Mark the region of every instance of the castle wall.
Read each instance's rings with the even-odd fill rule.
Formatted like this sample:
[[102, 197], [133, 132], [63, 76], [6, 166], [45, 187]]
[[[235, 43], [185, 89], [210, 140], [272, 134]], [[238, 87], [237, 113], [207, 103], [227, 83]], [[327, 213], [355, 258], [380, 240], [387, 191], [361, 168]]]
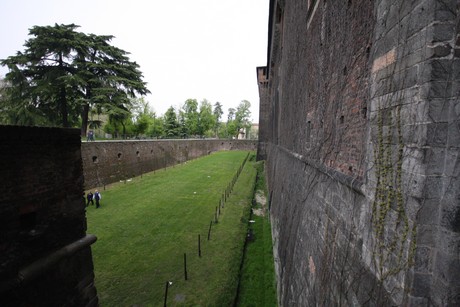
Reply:
[[270, 8], [269, 41], [266, 75], [258, 74], [261, 109], [259, 155], [266, 158], [279, 299], [280, 306], [349, 305], [427, 305], [442, 306], [458, 304], [460, 289], [456, 275], [460, 274], [458, 221], [460, 188], [458, 156], [460, 140], [458, 99], [459, 51], [459, 9], [454, 1], [368, 1], [360, 0], [332, 2], [322, 0], [302, 1], [273, 1]]
[[84, 184], [86, 189], [103, 186], [107, 184], [131, 178], [149, 172], [178, 164], [221, 150], [257, 150], [257, 141], [253, 140], [216, 140], [160, 140], [116, 141], [86, 142], [82, 143], [82, 157], [85, 182]]
[[83, 189], [83, 178], [79, 130], [74, 129], [41, 128], [0, 126], [0, 167], [2, 171], [0, 190], [0, 306], [97, 306], [97, 296], [93, 281], [94, 277], [90, 245], [96, 240], [95, 236], [86, 234], [85, 205], [82, 197]]

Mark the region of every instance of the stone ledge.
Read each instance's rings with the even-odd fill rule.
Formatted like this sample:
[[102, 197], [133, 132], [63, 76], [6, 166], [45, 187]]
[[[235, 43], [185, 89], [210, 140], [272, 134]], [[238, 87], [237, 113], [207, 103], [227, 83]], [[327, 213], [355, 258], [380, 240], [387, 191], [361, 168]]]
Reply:
[[342, 173], [334, 169], [330, 168], [319, 162], [315, 161], [297, 153], [295, 153], [286, 148], [279, 145], [276, 145], [277, 148], [295, 158], [312, 167], [343, 184], [347, 186], [356, 192], [362, 195], [365, 195], [364, 189], [364, 185], [363, 181], [351, 176]]

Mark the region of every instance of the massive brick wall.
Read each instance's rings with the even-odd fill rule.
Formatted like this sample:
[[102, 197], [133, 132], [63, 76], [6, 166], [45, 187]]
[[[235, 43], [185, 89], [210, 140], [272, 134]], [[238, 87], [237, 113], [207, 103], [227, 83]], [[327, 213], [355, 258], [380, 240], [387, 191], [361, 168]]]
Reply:
[[257, 67], [257, 77], [259, 89], [260, 104], [259, 109], [259, 129], [257, 153], [257, 160], [266, 160], [266, 145], [268, 140], [270, 139], [269, 134], [270, 130], [269, 115], [270, 110], [269, 105], [269, 99], [268, 82], [267, 67]]
[[2, 171], [0, 190], [0, 306], [96, 306], [97, 302], [90, 245], [95, 240], [94, 236], [86, 235], [86, 224], [84, 203], [82, 198], [83, 180], [79, 130], [73, 129], [39, 128], [0, 126], [0, 167]]
[[[397, 252], [392, 250], [390, 239], [404, 239], [405, 234], [413, 237], [406, 240], [414, 253], [410, 269], [389, 275], [383, 282], [388, 290], [397, 289], [396, 302], [405, 300], [412, 305], [460, 306], [460, 263], [459, 259], [460, 241], [460, 176], [459, 150], [460, 144], [460, 123], [459, 92], [460, 70], [459, 47], [460, 7], [457, 1], [376, 1], [375, 6], [377, 22], [374, 28], [373, 62], [371, 67], [369, 140], [366, 158], [369, 164], [366, 183], [374, 202], [374, 214], [367, 206], [367, 214], [378, 216], [384, 221], [382, 227], [374, 222], [378, 231], [395, 231], [395, 233], [385, 233], [377, 238], [369, 231], [364, 243], [369, 249], [368, 254], [378, 252], [378, 257], [366, 258], [367, 265], [377, 264], [376, 274], [385, 274], [386, 270], [378, 267], [390, 267], [399, 260]], [[392, 202], [392, 210], [384, 217], [388, 201]], [[396, 222], [405, 227], [392, 227]], [[392, 171], [396, 180], [390, 180]], [[398, 196], [395, 201], [392, 193]]]
[[258, 157], [266, 157], [278, 285], [280, 306], [349, 305], [427, 305], [442, 306], [459, 304], [460, 280], [454, 276], [460, 274], [459, 251], [459, 202], [460, 196], [458, 78], [460, 73], [458, 45], [459, 9], [456, 1], [323, 1], [272, 1], [270, 8], [268, 60], [266, 68], [258, 68], [259, 90], [261, 102], [261, 136]]
[[251, 140], [150, 140], [146, 141], [118, 141], [88, 142], [82, 143], [82, 156], [85, 182], [84, 184], [87, 189], [100, 186], [138, 176], [144, 173], [171, 166], [221, 150], [256, 150], [257, 141]]

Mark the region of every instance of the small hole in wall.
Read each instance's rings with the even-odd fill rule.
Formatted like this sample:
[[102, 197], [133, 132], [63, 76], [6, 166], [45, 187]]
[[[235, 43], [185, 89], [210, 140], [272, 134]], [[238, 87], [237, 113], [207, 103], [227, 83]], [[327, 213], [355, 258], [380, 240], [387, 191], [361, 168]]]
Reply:
[[343, 69], [343, 75], [347, 75], [347, 67], [346, 65]]
[[348, 169], [351, 173], [353, 171], [353, 167], [351, 166], [349, 166]]
[[136, 156], [139, 157], [140, 157], [140, 152], [138, 151], [136, 151]]
[[92, 158], [92, 162], [94, 163], [98, 163], [98, 159], [97, 156], [93, 156]]
[[153, 154], [153, 149], [149, 152], [152, 154]]
[[339, 120], [340, 124], [343, 124], [344, 122], [344, 116], [342, 115]]
[[362, 116], [364, 119], [367, 118], [367, 107], [363, 107], [365, 108], [362, 108], [361, 113], [362, 111]]
[[117, 159], [121, 159], [122, 155], [121, 153], [118, 153], [117, 157], [119, 158]]
[[37, 216], [36, 212], [28, 212], [20, 215], [20, 226], [21, 230], [25, 231], [29, 231], [35, 228], [36, 226], [37, 220]]

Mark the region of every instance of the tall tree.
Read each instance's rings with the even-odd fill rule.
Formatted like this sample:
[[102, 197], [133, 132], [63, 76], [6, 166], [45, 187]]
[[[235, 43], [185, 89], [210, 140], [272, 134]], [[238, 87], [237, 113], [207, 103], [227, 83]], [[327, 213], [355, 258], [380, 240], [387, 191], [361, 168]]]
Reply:
[[146, 87], [146, 83], [142, 81], [142, 74], [139, 69], [139, 65], [135, 62], [131, 62], [128, 57], [129, 53], [123, 50], [108, 44], [114, 36], [101, 36], [90, 34], [86, 36], [86, 43], [85, 48], [76, 61], [77, 67], [79, 67], [79, 76], [83, 82], [82, 92], [84, 97], [81, 117], [82, 121], [82, 135], [86, 134], [86, 123], [88, 119], [88, 111], [91, 105], [101, 105], [108, 108], [118, 103], [111, 98], [125, 95], [131, 98], [136, 97], [136, 94], [143, 95], [150, 93]]
[[[33, 27], [28, 34], [36, 37], [25, 42], [26, 49], [24, 53], [18, 52], [15, 56], [11, 56], [0, 62], [3, 66], [7, 65], [10, 71], [6, 75], [6, 80], [11, 83], [9, 97], [11, 104], [21, 104], [26, 107], [30, 105], [41, 110], [51, 124], [59, 124], [66, 128], [77, 119], [72, 117], [69, 124], [69, 111], [72, 111], [69, 105], [69, 99], [75, 97], [73, 92], [78, 83], [75, 78], [75, 68], [72, 63], [75, 55], [81, 44], [81, 36], [73, 30], [78, 27], [74, 24], [68, 25], [57, 25], [53, 27]], [[78, 109], [78, 105], [71, 106]]]
[[237, 132], [241, 131], [239, 130], [241, 129], [246, 130], [250, 128], [251, 127], [250, 116], [251, 114], [250, 109], [251, 105], [249, 101], [245, 100], [242, 100], [238, 106], [236, 111], [235, 114], [235, 120], [237, 128]]
[[233, 108], [229, 108], [228, 110], [227, 121], [225, 129], [227, 139], [237, 135], [237, 127], [235, 121], [235, 114], [236, 110]]
[[222, 106], [219, 101], [214, 104], [213, 114], [215, 118], [215, 122], [214, 129], [215, 135], [217, 138], [219, 128], [220, 126], [220, 121], [221, 117], [223, 114]]
[[187, 99], [184, 103], [180, 112], [180, 116], [182, 121], [183, 129], [183, 137], [187, 137], [191, 135], [195, 135], [198, 134], [198, 124], [199, 119], [198, 106], [198, 101], [195, 99]]
[[153, 123], [149, 131], [150, 135], [157, 138], [163, 136], [164, 132], [164, 118], [162, 117], [157, 117], [155, 113], [153, 113]]
[[207, 100], [203, 99], [200, 104], [199, 114], [198, 127], [198, 135], [203, 136], [215, 125], [215, 118], [212, 112], [212, 107], [211, 103]]
[[12, 105], [21, 105], [26, 109], [40, 110], [50, 124], [66, 127], [77, 125], [81, 118], [81, 132], [85, 135], [90, 105], [98, 104], [114, 113], [122, 109], [120, 105], [127, 103], [125, 98], [138, 94], [143, 95], [149, 92], [136, 63], [129, 61], [128, 53], [109, 44], [113, 36], [99, 36], [92, 34], [88, 35], [74, 31], [79, 27], [73, 24], [67, 25], [60, 25], [56, 24], [52, 26], [34, 26], [28, 33], [33, 37], [25, 42], [25, 51], [1, 60], [0, 64], [9, 68], [6, 79], [11, 85], [8, 95], [7, 102]]
[[136, 100], [136, 110], [134, 116], [134, 132], [136, 137], [146, 134], [149, 129], [154, 123], [154, 119], [155, 115], [150, 109], [149, 103], [142, 98]]
[[164, 116], [164, 128], [165, 136], [170, 138], [173, 137], [177, 137], [179, 134], [179, 125], [174, 107], [171, 106], [167, 111]]

